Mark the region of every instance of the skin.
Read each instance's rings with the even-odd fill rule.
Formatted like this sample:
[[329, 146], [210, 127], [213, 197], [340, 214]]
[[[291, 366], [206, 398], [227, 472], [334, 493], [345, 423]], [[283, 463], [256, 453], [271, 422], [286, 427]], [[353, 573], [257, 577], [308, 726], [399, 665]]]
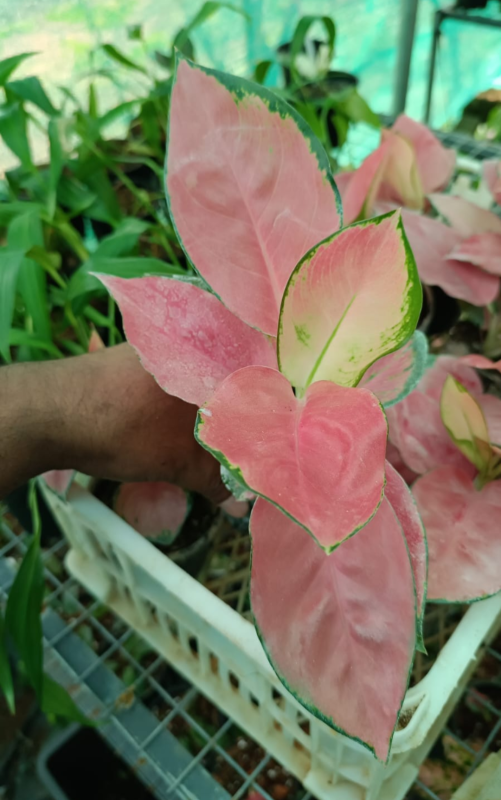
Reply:
[[95, 477], [123, 481], [168, 481], [202, 494], [218, 505], [230, 495], [220, 480], [219, 463], [195, 441], [193, 434], [197, 408], [165, 393], [142, 367], [133, 349], [127, 343], [90, 354], [62, 360], [12, 365], [0, 368], [0, 499], [31, 478], [51, 469], [74, 469]]

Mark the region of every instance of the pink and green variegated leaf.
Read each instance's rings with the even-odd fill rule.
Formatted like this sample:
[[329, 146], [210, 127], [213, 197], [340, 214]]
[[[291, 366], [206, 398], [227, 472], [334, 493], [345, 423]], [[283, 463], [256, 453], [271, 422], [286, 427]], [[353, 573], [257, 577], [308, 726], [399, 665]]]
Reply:
[[195, 430], [196, 438], [250, 490], [275, 504], [310, 533], [322, 548], [329, 552], [365, 525], [375, 512], [381, 501], [384, 483], [384, 466], [387, 432], [386, 419], [377, 398], [367, 390], [341, 387], [329, 382], [314, 383], [300, 400], [296, 397], [287, 379], [277, 371], [262, 367], [247, 367], [229, 376], [200, 411]]
[[158, 544], [169, 545], [173, 543], [180, 531], [191, 508], [191, 496], [179, 487], [167, 482], [138, 482], [121, 484], [114, 499], [114, 510], [120, 516], [140, 534]]
[[455, 229], [459, 232], [464, 239], [478, 234], [489, 233], [501, 233], [501, 219], [494, 213], [478, 206], [463, 198], [455, 196], [442, 194], [431, 194], [429, 198], [432, 204], [441, 216]]
[[484, 472], [488, 467], [491, 460], [492, 453], [489, 441], [489, 434], [486, 421], [480, 405], [460, 382], [450, 375], [445, 380], [441, 398], [440, 407], [441, 417], [445, 427], [455, 445], [480, 472]]
[[488, 160], [483, 162], [483, 176], [492, 195], [493, 195], [495, 202], [501, 205], [501, 160]]
[[469, 602], [487, 597], [501, 590], [501, 538], [499, 534], [499, 521], [501, 517], [501, 481], [494, 481], [479, 491], [474, 486], [475, 471], [472, 467], [466, 471], [450, 466], [444, 466], [436, 469], [417, 480], [412, 489], [427, 533], [429, 553], [428, 600], [451, 602]]
[[404, 209], [402, 215], [405, 231], [414, 255], [420, 279], [431, 286], [438, 286], [451, 296], [481, 306], [492, 302], [498, 294], [500, 285], [499, 278], [474, 266], [452, 258], [451, 253], [461, 245], [462, 237], [458, 232], [439, 221]]
[[395, 727], [406, 690], [414, 652], [416, 630], [414, 585], [407, 548], [400, 524], [389, 502], [385, 499], [374, 517], [363, 530], [328, 556], [291, 520], [270, 504], [258, 498], [251, 516], [252, 553], [251, 601], [257, 629], [268, 657], [280, 680], [302, 705], [333, 728], [365, 744], [382, 762], [387, 760]]
[[448, 356], [441, 356], [431, 361], [432, 365], [425, 372], [417, 388], [400, 403], [386, 410], [389, 426], [389, 435], [391, 443], [398, 449], [400, 455], [407, 467], [418, 474], [422, 474], [442, 464], [456, 465], [462, 467], [468, 466], [467, 460], [452, 442], [441, 419], [440, 412], [440, 398], [447, 375], [451, 374], [478, 397], [482, 390], [481, 382], [475, 371], [454, 357]]
[[415, 151], [411, 144], [403, 137], [391, 130], [382, 130], [382, 147], [387, 147], [387, 157], [381, 184], [376, 197], [382, 201], [393, 202], [418, 210], [422, 209], [425, 197], [418, 170]]
[[410, 341], [398, 350], [376, 361], [365, 373], [359, 385], [372, 391], [378, 398], [385, 409], [401, 401], [415, 389], [423, 375], [427, 361], [428, 347], [426, 336], [419, 331], [415, 331]]
[[386, 468], [386, 476], [385, 497], [391, 505], [401, 525], [408, 547], [415, 584], [417, 604], [417, 645], [421, 652], [426, 652], [423, 635], [423, 624], [426, 599], [427, 574], [428, 570], [428, 556], [425, 530], [414, 499], [410, 489], [401, 475], [387, 461]]
[[153, 375], [160, 386], [169, 393], [199, 406], [210, 396], [225, 377], [240, 368], [253, 363], [273, 367], [277, 364], [274, 343], [268, 337], [248, 326], [226, 308], [215, 296], [193, 284], [160, 276], [126, 279], [108, 275], [98, 275], [119, 305], [127, 338], [138, 354], [145, 369]]
[[417, 324], [422, 302], [422, 291], [413, 256], [404, 233], [399, 212], [392, 213], [349, 226], [312, 249], [298, 265], [292, 274], [283, 297], [278, 336], [278, 359], [280, 369], [296, 388], [304, 388], [318, 380], [331, 380], [342, 386], [356, 386], [367, 368], [378, 359], [397, 349], [409, 339]]
[[289, 105], [268, 90], [243, 79], [200, 67], [186, 60], [178, 59], [174, 76], [170, 112], [166, 183], [169, 208], [181, 242], [190, 260], [226, 306], [244, 321], [268, 334], [276, 336], [281, 297], [290, 274], [301, 257], [315, 244], [339, 228], [341, 221], [339, 196], [332, 178], [327, 154], [304, 121]]
[[71, 469], [65, 470], [52, 470], [44, 473], [40, 476], [48, 487], [58, 495], [64, 499], [72, 483], [75, 473], [75, 471]]
[[456, 155], [454, 150], [445, 148], [431, 131], [424, 125], [413, 120], [405, 115], [401, 115], [397, 119], [391, 129], [395, 133], [399, 134], [411, 143], [414, 151], [421, 184], [425, 194], [442, 190], [446, 188], [452, 177], [456, 162]]

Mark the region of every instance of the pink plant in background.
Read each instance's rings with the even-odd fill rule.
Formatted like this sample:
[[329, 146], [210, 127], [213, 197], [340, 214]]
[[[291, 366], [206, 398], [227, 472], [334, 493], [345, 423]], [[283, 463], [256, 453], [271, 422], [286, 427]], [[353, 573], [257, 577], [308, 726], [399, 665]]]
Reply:
[[458, 602], [477, 600], [501, 590], [501, 544], [498, 533], [501, 502], [501, 453], [501, 399], [483, 393], [480, 380], [472, 367], [499, 370], [499, 364], [494, 364], [484, 357], [472, 355], [460, 359], [444, 356], [438, 357], [432, 367], [426, 372], [416, 390], [397, 406], [389, 410], [390, 437], [400, 457], [408, 467], [421, 475], [413, 485], [413, 492], [426, 529], [429, 550], [428, 599]]
[[491, 160], [483, 162], [483, 177], [492, 195], [495, 202], [499, 205], [501, 205], [501, 161]]
[[125, 483], [120, 486], [114, 499], [114, 511], [142, 535], [158, 544], [169, 545], [174, 542], [180, 531], [191, 508], [191, 498], [189, 494], [179, 487], [166, 482], [151, 482]]
[[382, 131], [380, 146], [368, 156], [357, 170], [336, 176], [342, 197], [345, 224], [374, 215], [377, 203], [386, 202], [418, 210], [424, 210], [427, 194], [445, 189], [452, 177], [456, 160], [455, 151], [444, 148], [427, 127], [402, 114], [391, 128]]
[[413, 334], [421, 308], [421, 288], [398, 211], [338, 231], [341, 215], [328, 158], [306, 124], [289, 106], [262, 87], [179, 59], [173, 81], [166, 180], [169, 209], [183, 247], [203, 279], [179, 281], [157, 276], [134, 279], [100, 276], [121, 307], [126, 334], [145, 367], [165, 390], [200, 406], [195, 435], [242, 488], [258, 495], [250, 523], [253, 542], [252, 603], [257, 626], [271, 662], [285, 686], [314, 714], [367, 745], [380, 759], [386, 760], [409, 676], [416, 640], [421, 644], [421, 623], [425, 598], [426, 552], [423, 527], [404, 481], [385, 462], [387, 427], [379, 396], [388, 407], [414, 388], [425, 360], [423, 336]]

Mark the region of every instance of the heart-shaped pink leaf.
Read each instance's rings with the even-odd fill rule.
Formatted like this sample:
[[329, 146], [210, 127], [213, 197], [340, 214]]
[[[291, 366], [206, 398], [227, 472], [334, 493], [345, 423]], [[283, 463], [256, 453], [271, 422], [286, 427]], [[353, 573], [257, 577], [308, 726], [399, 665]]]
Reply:
[[387, 408], [401, 401], [411, 392], [415, 389], [423, 375], [428, 353], [428, 346], [426, 336], [419, 331], [415, 331], [410, 341], [398, 350], [376, 361], [365, 373], [359, 385], [372, 391], [378, 398], [384, 407]]
[[399, 212], [392, 213], [348, 227], [313, 248], [298, 265], [291, 276], [283, 297], [278, 339], [278, 357], [280, 369], [295, 387], [304, 388], [318, 380], [329, 380], [343, 386], [355, 386], [373, 362], [403, 345], [411, 336], [417, 324], [422, 302], [422, 292], [413, 256], [404, 233]]
[[483, 176], [492, 195], [493, 195], [495, 202], [501, 205], [501, 160], [488, 160], [483, 162]]
[[417, 632], [419, 648], [425, 652], [423, 633], [423, 622], [426, 600], [426, 591], [428, 564], [427, 544], [425, 531], [414, 499], [410, 489], [402, 477], [388, 461], [386, 467], [386, 476], [385, 497], [391, 505], [401, 525], [408, 547], [415, 584], [417, 603]]
[[167, 163], [167, 198], [171, 214], [184, 248], [196, 268], [227, 306], [244, 321], [268, 334], [276, 335], [281, 298], [289, 276], [299, 260], [312, 246], [339, 228], [341, 219], [338, 193], [332, 178], [327, 155], [302, 118], [289, 106], [270, 91], [243, 79], [200, 67], [185, 60], [179, 60], [174, 74], [170, 112]]
[[120, 486], [114, 500], [114, 509], [128, 524], [146, 538], [154, 540], [156, 544], [172, 544], [180, 531], [190, 510], [191, 504], [189, 495], [179, 487], [167, 482], [139, 482], [135, 483], [125, 483]]
[[455, 151], [444, 147], [437, 138], [428, 128], [405, 115], [400, 115], [392, 127], [392, 131], [402, 136], [411, 143], [414, 151], [421, 184], [425, 194], [442, 190], [447, 186], [452, 177], [456, 162], [456, 156]]
[[200, 411], [195, 431], [198, 441], [252, 491], [275, 504], [307, 530], [325, 550], [330, 551], [366, 524], [380, 504], [384, 482], [384, 465], [387, 431], [385, 416], [375, 396], [366, 390], [345, 388], [329, 382], [314, 383], [302, 399], [296, 398], [286, 378], [277, 371], [262, 367], [247, 367], [229, 376]]
[[498, 278], [476, 267], [453, 258], [451, 253], [462, 244], [462, 236], [455, 230], [437, 220], [404, 209], [402, 213], [405, 230], [416, 261], [417, 268], [420, 278], [429, 285], [438, 286], [452, 297], [465, 300], [475, 305], [486, 305], [495, 299], [499, 291], [500, 282]]
[[463, 198], [455, 196], [442, 194], [431, 194], [429, 198], [438, 213], [448, 221], [450, 225], [460, 233], [463, 239], [483, 233], [496, 233], [501, 234], [501, 219], [494, 213], [478, 206]]
[[464, 470], [451, 466], [443, 466], [430, 472], [417, 480], [412, 489], [427, 533], [429, 556], [428, 599], [452, 602], [469, 602], [497, 593], [501, 588], [501, 538], [499, 534], [499, 522], [501, 515], [501, 481], [491, 482], [479, 492], [474, 485], [474, 468]]
[[214, 295], [190, 283], [160, 276], [126, 279], [108, 275], [98, 275], [119, 305], [127, 338], [139, 355], [144, 368], [152, 374], [164, 390], [190, 403], [201, 406], [227, 375], [240, 368], [253, 363], [273, 367], [277, 364], [274, 343], [263, 334], [249, 327], [227, 309]]
[[456, 247], [451, 254], [451, 258], [456, 260], [474, 264], [488, 272], [494, 275], [501, 276], [501, 233], [488, 232], [470, 237]]
[[281, 681], [308, 710], [331, 726], [366, 745], [383, 761], [387, 759], [399, 711], [406, 691], [415, 643], [415, 597], [411, 567], [401, 527], [388, 501], [383, 501], [376, 515], [365, 528], [330, 555], [326, 555], [294, 522], [264, 500], [258, 499], [251, 514], [252, 558], [251, 601], [257, 627], [271, 663]]

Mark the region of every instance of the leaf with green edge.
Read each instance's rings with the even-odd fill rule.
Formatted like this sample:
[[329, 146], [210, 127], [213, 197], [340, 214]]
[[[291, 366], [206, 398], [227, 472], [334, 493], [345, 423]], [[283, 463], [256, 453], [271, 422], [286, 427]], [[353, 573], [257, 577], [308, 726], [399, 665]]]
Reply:
[[192, 506], [192, 498], [190, 494], [181, 488], [171, 483], [150, 481], [146, 482], [122, 483], [115, 496], [113, 504], [115, 512], [141, 535], [157, 544], [169, 545], [174, 542], [181, 530]]
[[[27, 310], [33, 321], [34, 332], [43, 338], [51, 341], [51, 325], [47, 300], [47, 291], [46, 276], [43, 268], [34, 261], [28, 258], [24, 258], [21, 265], [18, 283], [18, 289], [26, 305]], [[44, 247], [44, 240], [42, 224], [39, 215], [35, 212], [31, 211], [13, 219], [8, 228], [7, 242], [10, 249], [23, 249], [26, 254], [34, 246]]]
[[24, 257], [24, 251], [20, 250], [12, 250], [3, 246], [0, 250], [0, 352], [6, 362], [11, 362], [9, 346], [9, 333], [13, 316], [18, 279], [21, 267]]
[[47, 715], [49, 719], [58, 718], [79, 723], [86, 726], [95, 726], [97, 723], [91, 720], [82, 713], [68, 693], [62, 686], [54, 681], [47, 674], [43, 674], [43, 685], [40, 704], [42, 712]]
[[480, 405], [462, 384], [451, 375], [448, 375], [443, 386], [440, 403], [440, 412], [443, 423], [449, 435], [456, 446], [463, 454], [482, 474], [488, 471], [493, 458], [493, 452], [490, 442], [488, 427], [484, 414]]
[[173, 83], [169, 121], [166, 182], [167, 199], [171, 217], [188, 258], [228, 308], [245, 322], [267, 334], [276, 336], [281, 297], [292, 269], [309, 248], [338, 228], [341, 221], [341, 209], [327, 154], [301, 116], [285, 102], [267, 89], [238, 77], [200, 67], [178, 57]]
[[239, 482], [281, 509], [304, 528], [328, 553], [362, 528], [373, 516], [381, 501], [384, 484], [387, 428], [385, 415], [376, 397], [365, 389], [342, 387], [328, 381], [318, 382], [309, 387], [302, 398], [295, 397], [288, 380], [276, 370], [263, 366], [247, 366], [229, 375], [199, 411], [195, 428], [195, 438], [230, 471]]
[[4, 85], [14, 71], [25, 59], [37, 54], [34, 52], [26, 52], [9, 57], [0, 61], [0, 85]]
[[13, 679], [9, 657], [7, 639], [7, 633], [3, 614], [0, 608], [0, 690], [4, 696], [11, 714], [15, 714], [15, 693]]
[[361, 380], [359, 385], [370, 390], [378, 397], [384, 408], [388, 408], [400, 402], [415, 389], [424, 373], [427, 365], [428, 353], [428, 342], [426, 337], [421, 331], [415, 331], [410, 340], [401, 348], [375, 362], [365, 373]]
[[23, 107], [19, 102], [7, 104], [0, 107], [0, 136], [6, 145], [20, 161], [23, 166], [29, 169], [32, 168], [32, 162], [30, 146], [27, 133], [27, 117]]
[[298, 83], [301, 79], [297, 73], [297, 58], [303, 49], [308, 32], [314, 23], [321, 22], [327, 34], [327, 57], [324, 71], [327, 71], [333, 56], [336, 33], [336, 27], [334, 22], [331, 17], [324, 15], [306, 15], [299, 19], [292, 37], [290, 48], [290, 67], [292, 76]]
[[316, 381], [329, 380], [343, 386], [356, 386], [369, 366], [378, 359], [398, 349], [411, 337], [418, 321], [422, 303], [422, 291], [412, 253], [407, 241], [399, 211], [385, 215], [349, 226], [315, 246], [299, 263], [291, 275], [282, 299], [277, 346], [279, 368], [295, 387], [304, 389]]
[[5, 624], [17, 648], [28, 678], [38, 697], [42, 697], [43, 673], [43, 656], [41, 612], [44, 590], [43, 566], [40, 551], [40, 522], [36, 505], [35, 482], [32, 482], [30, 488], [30, 503], [34, 520], [34, 533], [27, 551], [19, 568], [9, 593], [5, 617]]
[[32, 76], [20, 80], [8, 82], [4, 88], [23, 101], [27, 101], [32, 103], [46, 113], [50, 117], [56, 116], [59, 112], [53, 105], [46, 93], [38, 77]]
[[147, 70], [126, 56], [117, 48], [113, 44], [107, 43], [102, 45], [101, 46], [102, 50], [111, 58], [122, 66], [142, 73], [147, 75]]
[[410, 561], [402, 529], [389, 502], [385, 498], [373, 519], [357, 534], [328, 556], [291, 520], [270, 504], [258, 498], [251, 515], [250, 529], [252, 543], [251, 602], [258, 632], [267, 655], [280, 680], [302, 705], [332, 728], [360, 742], [382, 761], [386, 761], [410, 677], [416, 636], [415, 593]]

